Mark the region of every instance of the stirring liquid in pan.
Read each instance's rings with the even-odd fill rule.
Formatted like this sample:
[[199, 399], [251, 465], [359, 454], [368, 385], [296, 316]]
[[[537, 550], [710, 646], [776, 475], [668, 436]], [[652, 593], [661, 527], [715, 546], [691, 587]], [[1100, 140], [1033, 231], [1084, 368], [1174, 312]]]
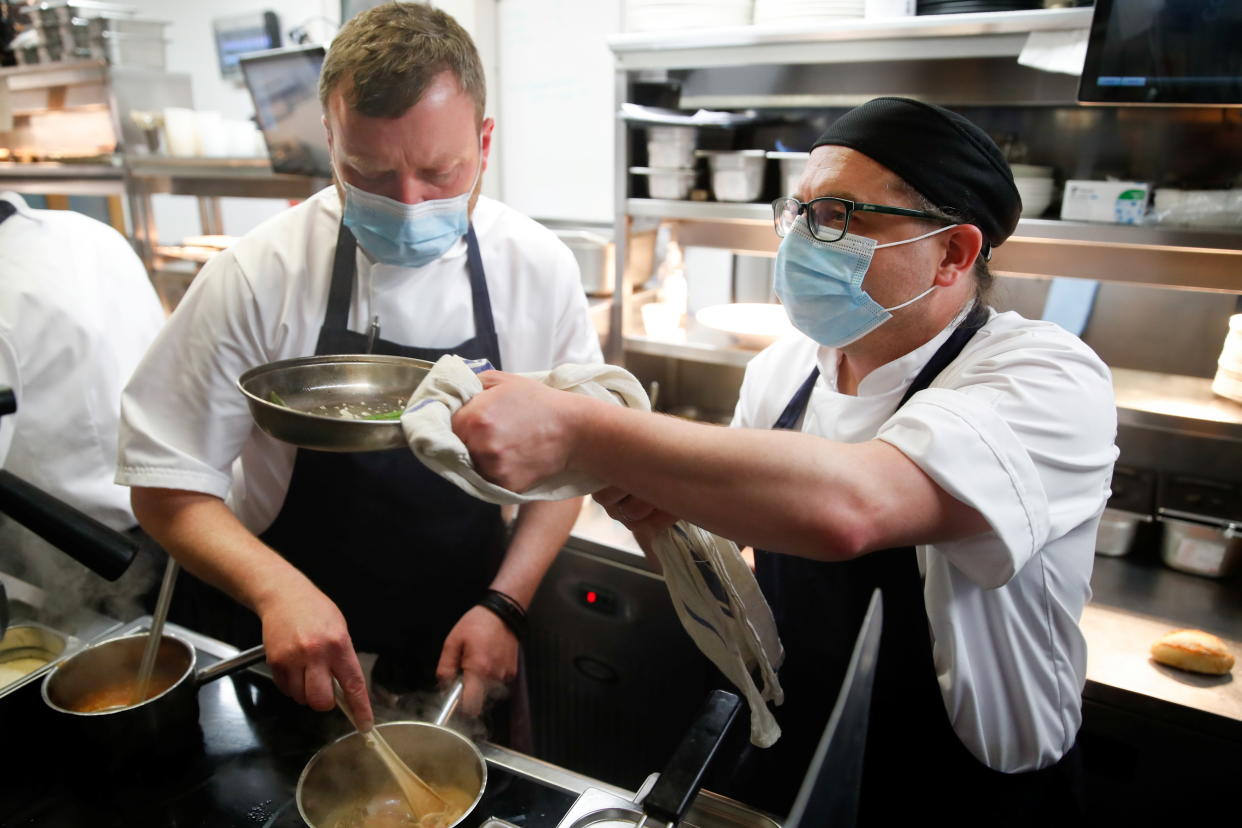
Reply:
[[421, 819], [412, 814], [403, 796], [397, 791], [381, 792], [359, 797], [348, 802], [332, 813], [325, 823], [328, 828], [446, 828], [459, 820], [473, 802], [474, 795], [459, 788], [431, 783], [431, 788], [447, 803], [443, 812], [422, 815]]

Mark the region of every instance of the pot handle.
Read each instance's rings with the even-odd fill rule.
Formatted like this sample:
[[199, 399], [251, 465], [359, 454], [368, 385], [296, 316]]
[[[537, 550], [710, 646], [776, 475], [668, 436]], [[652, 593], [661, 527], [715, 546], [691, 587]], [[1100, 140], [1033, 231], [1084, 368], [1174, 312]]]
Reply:
[[456, 709], [461, 699], [464, 684], [462, 676], [459, 675], [450, 687], [447, 697], [439, 713], [433, 723], [438, 726], [444, 726], [447, 721], [452, 715]]
[[740, 707], [740, 700], [737, 695], [721, 689], [713, 691], [700, 710], [693, 725], [681, 741], [651, 790], [641, 803], [644, 813], [671, 826], [680, 822], [699, 791], [705, 773], [721, 744]]
[[265, 658], [265, 650], [263, 645], [258, 645], [235, 655], [213, 664], [199, 671], [195, 677], [196, 685], [202, 685], [255, 664]]

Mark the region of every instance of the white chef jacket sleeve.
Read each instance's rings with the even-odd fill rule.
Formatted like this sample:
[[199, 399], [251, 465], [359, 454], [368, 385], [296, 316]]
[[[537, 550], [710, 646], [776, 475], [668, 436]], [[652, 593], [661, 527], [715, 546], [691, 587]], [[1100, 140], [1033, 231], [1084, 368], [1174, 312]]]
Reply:
[[991, 528], [991, 533], [957, 542], [936, 544], [955, 567], [984, 589], [1002, 586], [1045, 544], [1094, 516], [1105, 501], [1115, 457], [1116, 415], [1109, 370], [1090, 349], [1066, 332], [1052, 333], [1046, 329], [1013, 337], [967, 351], [927, 389], [916, 394], [880, 428], [877, 437], [897, 447], [949, 494], [980, 512]]
[[[252, 285], [230, 251], [220, 252], [204, 267], [141, 362], [122, 395], [117, 484], [178, 489], [202, 492], [224, 498], [230, 488], [232, 463], [239, 455], [254, 425], [244, 398], [236, 386], [237, 377], [249, 368], [268, 362], [275, 345], [264, 340], [259, 306]], [[273, 325], [273, 338], [279, 338], [284, 326]]]
[[16, 428], [16, 419], [20, 412], [21, 388], [19, 366], [15, 349], [6, 336], [0, 332], [0, 386], [7, 386], [13, 391], [19, 403], [19, 411], [0, 418], [0, 468], [4, 467]]

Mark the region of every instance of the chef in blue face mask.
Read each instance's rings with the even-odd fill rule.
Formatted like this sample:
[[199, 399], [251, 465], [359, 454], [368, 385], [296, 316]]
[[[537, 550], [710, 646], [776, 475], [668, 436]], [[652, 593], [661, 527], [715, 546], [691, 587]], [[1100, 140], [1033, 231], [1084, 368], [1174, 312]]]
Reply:
[[461, 673], [466, 681], [462, 709], [478, 713], [487, 690], [510, 682], [518, 671], [523, 613], [577, 514], [574, 502], [525, 506], [507, 528], [497, 507], [475, 500], [425, 469], [406, 449], [357, 455], [295, 450], [258, 431], [233, 383], [255, 365], [306, 355], [373, 352], [433, 360], [449, 352], [520, 372], [602, 360], [573, 255], [549, 230], [480, 193], [492, 143], [481, 62], [470, 37], [450, 16], [425, 4], [390, 3], [352, 17], [333, 42], [321, 70], [320, 95], [335, 184], [268, 221], [208, 264], [125, 391], [118, 481], [131, 486], [138, 519], [187, 569], [173, 604], [173, 619], [242, 647], [263, 641], [276, 682], [293, 697], [323, 711], [333, 705], [332, 679], [338, 679], [364, 726], [371, 713], [358, 652], [374, 654], [373, 684], [395, 693], [428, 689]]
[[1108, 368], [1079, 339], [1054, 325], [989, 308], [987, 257], [1015, 230], [1021, 206], [1007, 163], [986, 133], [960, 114], [911, 100], [881, 97], [843, 114], [817, 142], [796, 192], [775, 201], [775, 289], [797, 331], [758, 354], [747, 368], [731, 430], [627, 410], [500, 373], [482, 375], [486, 389], [459, 412], [453, 424], [489, 477], [516, 491], [566, 468], [586, 472], [612, 485], [594, 495], [645, 544], [676, 516], [756, 549], [757, 580], [773, 610], [786, 655], [779, 674], [786, 701], [774, 711], [783, 733], [774, 747], [746, 755], [723, 791], [781, 814], [787, 812], [824, 728], [873, 589], [883, 594], [883, 628], [864, 758], [859, 824], [900, 825], [915, 807], [951, 814], [955, 825], [1061, 824], [1079, 808], [1076, 743], [1086, 662], [1079, 616], [1088, 597], [1095, 536], [1116, 455], [1114, 406]]

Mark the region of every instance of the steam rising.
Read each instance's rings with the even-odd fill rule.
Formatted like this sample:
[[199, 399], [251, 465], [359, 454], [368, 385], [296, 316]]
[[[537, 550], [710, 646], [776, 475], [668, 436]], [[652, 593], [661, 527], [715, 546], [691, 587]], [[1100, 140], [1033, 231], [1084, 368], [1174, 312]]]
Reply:
[[44, 590], [43, 603], [31, 612], [14, 612], [15, 620], [32, 620], [56, 628], [66, 629], [68, 620], [85, 608], [126, 623], [149, 612], [155, 589], [166, 556], [152, 544], [144, 544], [126, 572], [115, 581], [109, 582], [13, 520], [0, 514], [0, 570]]

